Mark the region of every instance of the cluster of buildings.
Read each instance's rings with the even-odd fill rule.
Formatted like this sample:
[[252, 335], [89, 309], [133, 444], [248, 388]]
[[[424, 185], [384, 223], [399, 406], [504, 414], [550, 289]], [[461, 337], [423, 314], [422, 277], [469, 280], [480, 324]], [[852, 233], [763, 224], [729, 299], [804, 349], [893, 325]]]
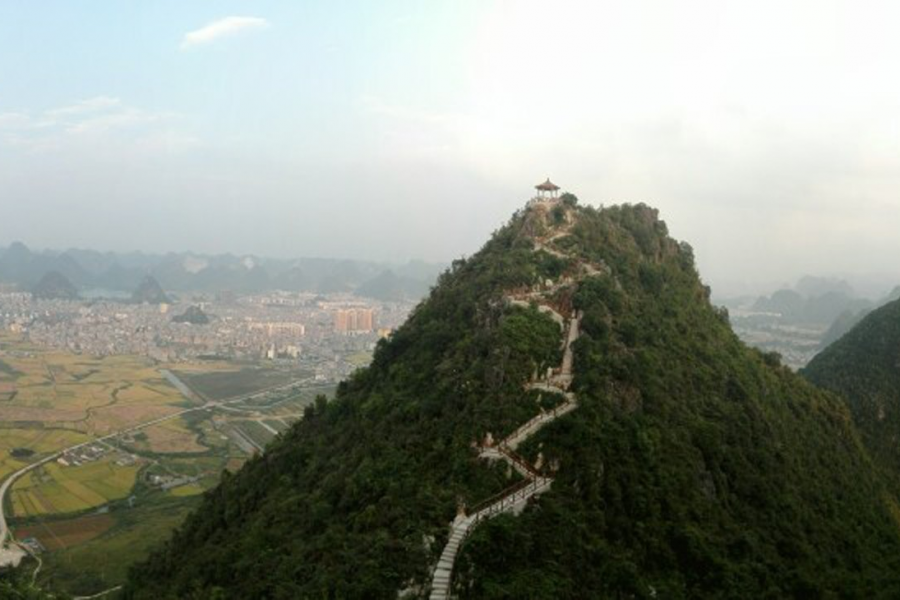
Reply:
[[184, 476], [164, 475], [150, 474], [147, 478], [148, 483], [161, 489], [166, 491], [196, 482], [200, 480], [201, 476]]
[[[95, 444], [83, 446], [66, 452], [56, 459], [57, 463], [64, 467], [75, 466], [75, 467], [98, 460], [106, 455], [109, 449], [101, 445]], [[115, 463], [119, 466], [127, 466], [133, 464], [137, 459], [137, 457], [129, 453], [117, 451]]]
[[334, 314], [334, 331], [343, 334], [370, 333], [375, 330], [375, 321], [373, 308], [349, 308], [336, 310]]
[[[29, 341], [42, 346], [95, 356], [130, 355], [148, 356], [161, 362], [174, 363], [212, 357], [224, 359], [298, 361], [314, 368], [320, 380], [339, 380], [359, 365], [359, 354], [372, 351], [377, 341], [405, 320], [415, 303], [405, 301], [393, 302], [363, 301], [349, 294], [322, 295], [280, 292], [242, 296], [229, 295], [185, 298], [170, 305], [134, 304], [102, 299], [88, 300], [39, 299], [20, 292], [0, 292], [0, 329], [19, 334]], [[184, 314], [189, 307], [197, 307], [210, 318], [208, 325], [173, 322], [173, 316]]]

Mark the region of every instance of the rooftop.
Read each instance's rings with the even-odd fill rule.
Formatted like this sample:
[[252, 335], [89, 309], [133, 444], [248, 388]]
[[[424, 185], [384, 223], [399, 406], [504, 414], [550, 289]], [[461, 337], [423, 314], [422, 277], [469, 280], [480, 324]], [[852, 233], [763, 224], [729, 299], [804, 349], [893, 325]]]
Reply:
[[536, 189], [542, 191], [548, 191], [552, 192], [557, 191], [561, 188], [553, 183], [548, 179], [543, 183], [539, 184], [535, 186]]

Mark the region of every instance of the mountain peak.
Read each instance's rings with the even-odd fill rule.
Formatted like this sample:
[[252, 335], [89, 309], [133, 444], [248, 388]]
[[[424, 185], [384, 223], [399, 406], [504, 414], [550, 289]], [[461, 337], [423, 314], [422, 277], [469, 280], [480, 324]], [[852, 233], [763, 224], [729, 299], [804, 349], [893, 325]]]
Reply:
[[864, 596], [897, 589], [900, 537], [884, 502], [885, 491], [858, 440], [845, 407], [766, 356], [743, 345], [729, 328], [727, 316], [712, 306], [695, 268], [691, 246], [671, 239], [656, 210], [643, 204], [592, 208], [566, 197], [529, 202], [471, 258], [456, 261], [404, 324], [377, 346], [371, 365], [339, 385], [335, 398], [309, 407], [301, 420], [234, 476], [223, 481], [169, 543], [132, 572], [125, 598], [177, 597], [225, 589], [235, 597], [397, 597], [555, 597]]
[[135, 303], [164, 304], [168, 304], [171, 302], [157, 280], [151, 275], [146, 275], [133, 292], [130, 300]]
[[48, 299], [74, 299], [78, 297], [78, 293], [77, 289], [67, 277], [57, 271], [50, 271], [44, 275], [36, 285], [32, 289], [32, 294], [35, 298]]

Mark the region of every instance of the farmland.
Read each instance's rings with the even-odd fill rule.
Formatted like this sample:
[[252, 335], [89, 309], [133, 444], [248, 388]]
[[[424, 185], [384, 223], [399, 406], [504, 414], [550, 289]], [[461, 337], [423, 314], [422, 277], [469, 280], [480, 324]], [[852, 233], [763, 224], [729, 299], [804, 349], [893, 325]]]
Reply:
[[[64, 527], [71, 526], [75, 531], [69, 536], [78, 535], [85, 537], [61, 548], [49, 549], [42, 556], [45, 565], [41, 576], [42, 584], [76, 594], [90, 594], [120, 584], [128, 568], [134, 561], [145, 556], [152, 546], [165, 540], [173, 528], [179, 524], [196, 504], [198, 496], [183, 498], [150, 497], [132, 508], [113, 509], [107, 514], [68, 520], [61, 523]], [[41, 536], [41, 528], [30, 528], [26, 531]], [[58, 524], [50, 524], [51, 530], [55, 532]], [[46, 531], [42, 541], [48, 537]]]
[[54, 462], [30, 472], [16, 482], [11, 493], [13, 511], [16, 516], [28, 517], [62, 513], [72, 513], [102, 506], [112, 500], [116, 500], [127, 496], [134, 485], [139, 467], [136, 463], [125, 465], [116, 464], [111, 459], [105, 458], [82, 466], [62, 466]]
[[115, 518], [108, 514], [97, 514], [69, 519], [47, 522], [40, 522], [34, 525], [17, 528], [14, 533], [18, 539], [34, 538], [39, 539], [46, 550], [50, 551], [63, 550], [86, 542], [97, 537], [110, 529], [116, 522]]
[[311, 376], [311, 372], [305, 369], [296, 369], [286, 370], [248, 366], [244, 366], [237, 369], [222, 369], [204, 372], [190, 371], [180, 368], [177, 374], [187, 385], [204, 397], [213, 400], [223, 400], [259, 390], [281, 386], [293, 381], [305, 379]]
[[[197, 501], [200, 494], [214, 486], [223, 470], [233, 471], [298, 418], [319, 393], [329, 393], [331, 388], [320, 386], [267, 392], [221, 405], [202, 405], [203, 400], [234, 398], [308, 378], [308, 371], [206, 361], [178, 365], [177, 380], [168, 365], [133, 356], [93, 357], [37, 348], [9, 334], [0, 333], [0, 481], [16, 470], [78, 444], [89, 443], [64, 453], [18, 478], [5, 498], [6, 513], [15, 537], [43, 556], [42, 581], [68, 593], [93, 593], [120, 582], [129, 563], [143, 555], [154, 541], [163, 539]], [[169, 415], [173, 417], [153, 425], [96, 442], [90, 441]], [[174, 415], [190, 408], [192, 412]]]

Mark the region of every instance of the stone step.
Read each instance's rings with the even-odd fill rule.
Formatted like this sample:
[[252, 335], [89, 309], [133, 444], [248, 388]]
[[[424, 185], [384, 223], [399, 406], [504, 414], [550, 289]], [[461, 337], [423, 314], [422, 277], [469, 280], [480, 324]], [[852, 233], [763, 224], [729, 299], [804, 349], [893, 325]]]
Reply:
[[[457, 517], [451, 525], [451, 533], [433, 573], [429, 599], [434, 600], [449, 600], [453, 566], [461, 545], [469, 531], [479, 520], [489, 518], [505, 512], [518, 512], [528, 501], [549, 489], [553, 479], [537, 476], [505, 450], [494, 448], [484, 448], [480, 454], [485, 458], [505, 460], [528, 479], [533, 479], [533, 486], [508, 494], [475, 514], [463, 518]], [[577, 315], [572, 319], [565, 320], [550, 306], [538, 303], [538, 309], [549, 314], [563, 326], [563, 359], [561, 365], [549, 381], [528, 383], [525, 390], [540, 390], [562, 394], [567, 400], [553, 412], [540, 414], [524, 424], [501, 443], [512, 450], [546, 424], [578, 407], [575, 394], [567, 391], [572, 380], [571, 369], [573, 358], [571, 344], [579, 337], [581, 314]], [[527, 298], [507, 296], [507, 302], [516, 305], [527, 305], [531, 299], [536, 300], [550, 292], [526, 293]]]

